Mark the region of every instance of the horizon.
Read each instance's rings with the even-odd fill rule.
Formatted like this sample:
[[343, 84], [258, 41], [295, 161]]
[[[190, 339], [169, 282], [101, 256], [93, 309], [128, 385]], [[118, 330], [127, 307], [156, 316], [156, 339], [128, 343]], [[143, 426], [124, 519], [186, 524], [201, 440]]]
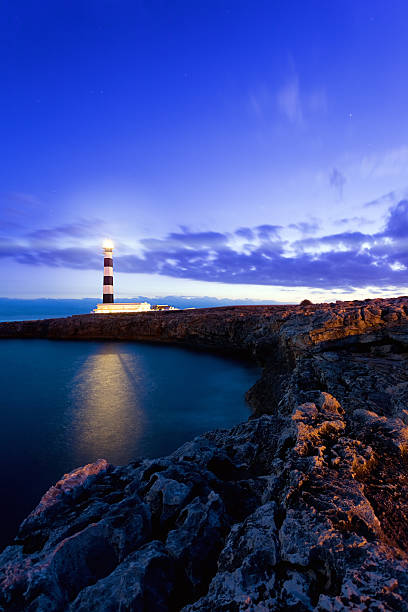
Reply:
[[102, 242], [106, 237], [115, 241], [115, 299], [137, 294], [286, 303], [297, 303], [306, 298], [317, 303], [408, 294], [408, 125], [404, 119], [408, 93], [404, 58], [408, 57], [408, 41], [404, 31], [408, 10], [406, 2], [395, 0], [390, 11], [386, 2], [354, 3], [350, 0], [301, 2], [202, 0], [192, 4], [185, 0], [176, 3], [91, 0], [87, 3], [45, 0], [40, 5], [6, 2], [0, 20], [3, 84], [3, 144], [0, 171], [1, 181], [0, 255], [7, 272], [6, 297], [18, 299], [52, 298], [69, 299], [102, 294]]
[[[282, 302], [270, 300], [256, 300], [249, 298], [236, 299], [226, 298], [220, 298], [209, 296], [197, 296], [171, 295], [159, 296], [136, 295], [119, 298], [121, 301], [115, 300], [115, 303], [125, 303], [149, 301], [153, 304], [160, 304], [165, 303], [169, 305], [174, 305], [181, 309], [184, 307], [180, 304], [198, 303], [202, 304], [194, 308], [204, 308], [240, 305], [263, 305], [295, 306], [301, 304], [301, 302]], [[35, 304], [42, 305], [47, 302], [55, 303], [62, 305], [74, 303], [80, 303], [95, 304], [103, 302], [99, 297], [93, 297], [71, 298], [49, 297], [23, 298], [5, 297], [0, 297], [0, 309], [3, 304], [11, 303], [18, 304]], [[379, 300], [395, 300], [408, 298], [406, 295], [398, 294], [390, 296], [380, 296], [368, 298], [353, 298], [348, 300], [322, 301], [312, 301], [305, 297], [301, 301], [308, 301], [312, 305], [340, 303], [343, 302], [365, 302]]]

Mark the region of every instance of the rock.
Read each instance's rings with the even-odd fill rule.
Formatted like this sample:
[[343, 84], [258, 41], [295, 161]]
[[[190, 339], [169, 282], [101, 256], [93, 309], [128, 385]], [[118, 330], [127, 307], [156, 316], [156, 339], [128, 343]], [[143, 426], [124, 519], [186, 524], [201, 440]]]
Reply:
[[50, 517], [58, 512], [59, 506], [67, 503], [79, 497], [85, 490], [91, 486], [97, 475], [107, 471], [112, 468], [105, 459], [100, 459], [94, 463], [88, 464], [64, 475], [61, 479], [44, 494], [36, 508], [30, 514], [20, 527], [20, 536], [27, 532], [31, 532], [40, 525], [49, 521]]
[[196, 610], [210, 610], [217, 601], [217, 610], [246, 609], [251, 605], [256, 606], [262, 605], [270, 609], [277, 605], [277, 598], [275, 569], [279, 562], [279, 548], [278, 531], [275, 522], [276, 503], [269, 502], [256, 510], [250, 517], [240, 524], [235, 524], [232, 528], [219, 557], [218, 570], [209, 587], [208, 594], [190, 606], [184, 607], [185, 612]]
[[169, 553], [160, 541], [152, 541], [135, 552], [131, 553], [109, 576], [82, 590], [80, 594], [68, 608], [74, 612], [88, 612], [92, 610], [104, 610], [104, 612], [114, 612], [119, 610], [148, 610], [152, 612], [160, 612], [173, 609], [177, 606], [179, 596], [174, 591], [174, 585], [177, 580], [177, 567]]
[[188, 506], [183, 509], [173, 530], [169, 532], [165, 545], [172, 555], [183, 567], [194, 589], [198, 593], [204, 589], [216, 568], [216, 563], [219, 551], [228, 523], [224, 505], [220, 496], [211, 491], [206, 500], [202, 501], [196, 497]]
[[155, 480], [145, 496], [145, 500], [150, 506], [153, 516], [156, 517], [162, 527], [174, 519], [189, 497], [192, 489], [192, 485], [188, 486], [176, 480], [166, 478], [160, 473], [154, 475]]
[[114, 338], [178, 343], [205, 349], [240, 351], [263, 365], [262, 377], [246, 395], [254, 410], [252, 419], [229, 430], [216, 430], [195, 438], [167, 457], [138, 461], [116, 469], [101, 460], [64, 476], [44, 497], [23, 523], [14, 542], [0, 554], [0, 610], [159, 610], [259, 612], [266, 610], [408, 610], [408, 535], [405, 524], [408, 513], [408, 297], [391, 299], [290, 306], [237, 307], [128, 315], [86, 315], [56, 320], [0, 324], [0, 337]]

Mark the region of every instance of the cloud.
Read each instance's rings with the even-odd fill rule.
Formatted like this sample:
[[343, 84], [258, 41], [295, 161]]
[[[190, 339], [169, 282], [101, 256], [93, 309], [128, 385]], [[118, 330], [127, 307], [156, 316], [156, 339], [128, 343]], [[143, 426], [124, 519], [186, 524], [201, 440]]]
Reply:
[[395, 191], [392, 191], [388, 193], [381, 196], [380, 197], [368, 202], [363, 205], [365, 208], [384, 205], [385, 204], [394, 204], [397, 198]]
[[255, 232], [258, 237], [262, 240], [279, 240], [279, 233], [283, 226], [271, 225], [260, 225], [255, 228]]
[[366, 217], [365, 217], [356, 216], [348, 218], [336, 219], [335, 223], [344, 225], [351, 224], [357, 224], [359, 225], [370, 224], [374, 223], [374, 221], [366, 218]]
[[[39, 211], [43, 204], [34, 194], [18, 192], [8, 192], [1, 194], [1, 203], [0, 204], [2, 215], [2, 226], [7, 223], [23, 226], [23, 224], [27, 224], [30, 217], [38, 216]], [[0, 227], [1, 232], [2, 227]]]
[[262, 83], [249, 93], [249, 107], [251, 114], [256, 116], [259, 119], [265, 119], [268, 115], [273, 105], [274, 98], [270, 89], [266, 83]]
[[408, 200], [402, 200], [395, 206], [391, 210], [387, 222], [385, 230], [384, 235], [393, 238], [408, 238]]
[[245, 228], [240, 228], [235, 231], [235, 235], [240, 236], [238, 237], [244, 238], [250, 241], [254, 239], [255, 233], [252, 229], [243, 227]]
[[[115, 256], [115, 266], [119, 272], [158, 274], [179, 278], [234, 284], [282, 285], [288, 287], [308, 286], [317, 289], [335, 289], [348, 290], [370, 286], [386, 287], [407, 285], [408, 251], [408, 200], [402, 200], [389, 209], [383, 230], [377, 233], [351, 232], [346, 231], [322, 236], [304, 235], [299, 239], [289, 243], [281, 238], [283, 227], [273, 225], [263, 225], [255, 227], [241, 227], [233, 232], [195, 232], [185, 227], [162, 238], [152, 238], [141, 241], [142, 251], [137, 254], [128, 248]], [[46, 246], [38, 241], [38, 231], [19, 242], [14, 240], [2, 241], [0, 248], [0, 258], [8, 258], [23, 264], [42, 266], [100, 270], [101, 264], [98, 244], [85, 249], [81, 245], [83, 231], [93, 222], [82, 221], [77, 224], [71, 224], [45, 230], [40, 236], [61, 237], [60, 241], [52, 241]], [[62, 235], [68, 236], [69, 246], [64, 243]], [[291, 225], [302, 230], [302, 223]], [[303, 230], [314, 230], [305, 223]]]
[[64, 224], [53, 228], [36, 230], [27, 234], [27, 237], [32, 240], [47, 243], [58, 241], [62, 239], [71, 238], [75, 239], [84, 238], [90, 238], [99, 236], [103, 233], [104, 223], [98, 219], [86, 220], [82, 219], [74, 223]]
[[[277, 92], [276, 99], [278, 108], [283, 115], [293, 124], [300, 126], [304, 126], [306, 122], [305, 117], [317, 113], [320, 115], [327, 112], [328, 104], [326, 90], [322, 87], [307, 91], [304, 88], [300, 89], [299, 78], [292, 63], [292, 73], [284, 85]], [[270, 95], [267, 95], [267, 91], [264, 87], [257, 95], [251, 94], [250, 98], [250, 102], [253, 112], [259, 116], [263, 115], [263, 109], [270, 100]]]
[[394, 149], [390, 149], [380, 154], [373, 154], [365, 156], [361, 159], [360, 170], [363, 179], [374, 178], [378, 179], [391, 176], [406, 175], [408, 171], [408, 145], [403, 145]]
[[295, 75], [278, 91], [277, 98], [277, 103], [280, 110], [287, 118], [290, 122], [299, 125], [303, 125], [304, 120], [303, 117], [303, 112], [299, 88], [299, 81], [297, 75]]
[[286, 120], [298, 127], [305, 127], [307, 120], [311, 115], [317, 114], [321, 115], [327, 112], [328, 105], [327, 94], [325, 88], [321, 86], [312, 90], [308, 90], [300, 86], [300, 81], [293, 61], [290, 61], [290, 66], [288, 76], [277, 89], [272, 87], [270, 83], [266, 82], [254, 84], [248, 92], [247, 105], [250, 114], [264, 124], [271, 119], [275, 120], [275, 116], [276, 107]]
[[358, 249], [362, 244], [371, 243], [374, 238], [370, 235], [359, 232], [343, 232], [341, 233], [315, 238], [305, 238], [293, 243], [294, 248], [300, 252], [310, 251], [318, 253], [324, 251], [334, 250], [341, 251], [349, 251], [353, 249]]
[[294, 224], [290, 224], [288, 227], [291, 229], [295, 229], [299, 231], [303, 234], [313, 234], [317, 232], [320, 226], [320, 222], [316, 219], [315, 220], [314, 218], [307, 222], [299, 222]]
[[34, 194], [29, 193], [17, 192], [10, 192], [6, 194], [6, 198], [9, 200], [25, 206], [34, 207], [40, 207], [42, 204], [41, 200]]
[[330, 186], [334, 189], [339, 200], [342, 200], [343, 196], [343, 189], [346, 182], [346, 178], [338, 169], [334, 167], [330, 174], [329, 179]]
[[76, 269], [97, 269], [100, 265], [100, 258], [96, 249], [75, 247], [59, 248], [37, 249], [30, 246], [3, 242], [0, 246], [0, 258], [9, 258], [21, 264], [25, 264], [37, 266], [58, 267], [64, 267]]
[[315, 112], [325, 113], [327, 110], [328, 104], [326, 91], [322, 88], [314, 91], [310, 93], [307, 97], [307, 105], [310, 111]]
[[164, 250], [171, 252], [179, 250], [180, 248], [189, 249], [197, 249], [201, 248], [208, 249], [217, 247], [218, 248], [226, 244], [226, 238], [224, 234], [213, 232], [199, 232], [201, 233], [190, 232], [186, 229], [179, 233], [171, 233], [164, 239], [144, 239], [140, 241], [142, 245], [151, 252], [155, 251], [160, 252]]

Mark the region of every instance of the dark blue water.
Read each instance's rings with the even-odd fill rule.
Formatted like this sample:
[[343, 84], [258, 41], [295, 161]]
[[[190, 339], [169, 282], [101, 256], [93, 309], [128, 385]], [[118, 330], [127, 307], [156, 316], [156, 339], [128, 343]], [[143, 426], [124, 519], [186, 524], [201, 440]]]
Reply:
[[196, 435], [213, 428], [229, 427], [248, 418], [249, 410], [243, 394], [256, 381], [258, 369], [239, 361], [178, 348], [137, 343], [29, 340], [1, 340], [0, 345], [1, 364], [0, 441], [0, 487], [2, 494], [0, 533], [0, 547], [9, 542], [22, 519], [31, 511], [47, 488], [68, 471], [102, 457], [115, 464], [124, 464], [139, 456], [164, 456]]
[[40, 319], [66, 317], [73, 315], [90, 313], [96, 306], [98, 299], [84, 298], [86, 299], [12, 299], [0, 297], [0, 322], [8, 321], [36, 320]]

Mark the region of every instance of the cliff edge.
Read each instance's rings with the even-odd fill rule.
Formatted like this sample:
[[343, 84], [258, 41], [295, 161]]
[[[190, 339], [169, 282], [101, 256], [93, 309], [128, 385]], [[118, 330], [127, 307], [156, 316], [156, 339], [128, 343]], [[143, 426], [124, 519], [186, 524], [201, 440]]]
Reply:
[[14, 542], [0, 556], [0, 610], [49, 610], [250, 611], [275, 610], [408, 610], [408, 402], [408, 298], [403, 298], [302, 306], [254, 306], [117, 315], [81, 315], [64, 319], [0, 324], [0, 338], [120, 339], [178, 343], [203, 349], [244, 352], [263, 366], [262, 378], [246, 393], [255, 415], [247, 422], [228, 430], [214, 430], [187, 443], [168, 457], [152, 460], [139, 460], [123, 467], [110, 466], [104, 459], [67, 474], [47, 492], [21, 526]]

